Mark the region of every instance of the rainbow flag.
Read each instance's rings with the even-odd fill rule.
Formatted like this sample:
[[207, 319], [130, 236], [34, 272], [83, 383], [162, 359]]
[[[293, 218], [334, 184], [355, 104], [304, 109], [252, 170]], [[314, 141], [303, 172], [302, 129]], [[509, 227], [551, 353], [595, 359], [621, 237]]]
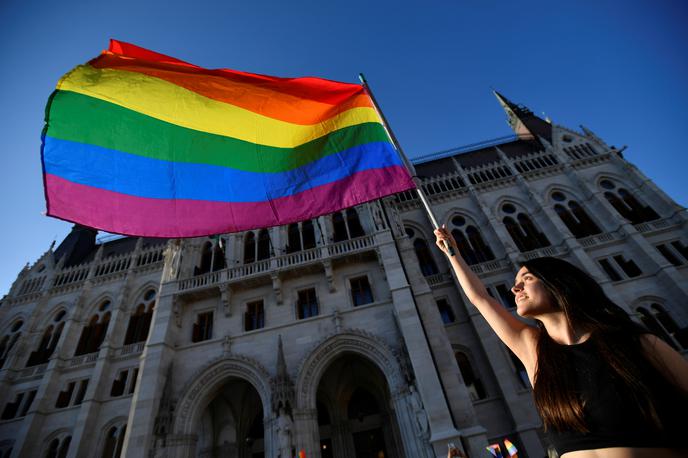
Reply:
[[191, 237], [269, 227], [309, 219], [414, 187], [412, 180], [389, 139], [367, 93], [362, 86], [316, 78], [281, 78], [224, 69], [206, 69], [126, 43], [111, 40], [109, 50], [84, 65], [79, 65], [61, 78], [47, 105], [42, 151], [45, 189], [48, 215], [114, 233], [159, 237]]

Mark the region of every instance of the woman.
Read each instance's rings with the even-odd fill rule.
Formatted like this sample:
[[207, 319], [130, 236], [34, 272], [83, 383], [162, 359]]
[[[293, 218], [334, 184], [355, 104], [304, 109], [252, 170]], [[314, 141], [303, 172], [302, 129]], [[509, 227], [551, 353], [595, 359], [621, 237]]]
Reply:
[[688, 457], [688, 446], [682, 442], [688, 434], [688, 362], [668, 345], [633, 322], [626, 313], [606, 296], [600, 286], [588, 275], [568, 262], [553, 258], [540, 258], [524, 262], [517, 274], [513, 288], [518, 316], [535, 320], [536, 327], [519, 320], [488, 294], [484, 286], [458, 253], [457, 243], [445, 227], [435, 230], [438, 247], [447, 254], [446, 241], [457, 254], [448, 258], [469, 301], [478, 309], [498, 336], [524, 364], [534, 391], [535, 403], [551, 441], [563, 458], [652, 458]]

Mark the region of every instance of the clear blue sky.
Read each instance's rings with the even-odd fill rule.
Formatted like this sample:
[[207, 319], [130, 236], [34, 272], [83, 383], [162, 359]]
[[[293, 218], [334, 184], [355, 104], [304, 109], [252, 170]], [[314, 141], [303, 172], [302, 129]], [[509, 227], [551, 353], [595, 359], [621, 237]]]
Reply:
[[287, 1], [121, 0], [116, 2], [76, 1], [1, 0], [0, 5], [0, 152], [0, 181], [2, 225], [0, 235], [0, 295], [5, 294], [23, 265], [39, 257], [54, 239], [60, 242], [72, 225], [45, 217], [39, 150], [45, 103], [59, 77], [76, 65], [85, 62], [106, 48], [111, 37], [127, 41], [207, 67], [225, 67], [280, 76], [317, 76], [356, 83], [358, 71], [365, 73], [404, 149], [412, 157], [510, 134], [503, 112], [491, 93], [491, 86], [539, 114], [545, 112], [555, 123], [575, 128], [582, 123], [614, 146], [628, 145], [626, 156], [683, 206], [688, 203], [686, 136], [688, 129], [688, 8], [685, 1], [575, 1], [571, 2], [466, 0], [390, 1]]

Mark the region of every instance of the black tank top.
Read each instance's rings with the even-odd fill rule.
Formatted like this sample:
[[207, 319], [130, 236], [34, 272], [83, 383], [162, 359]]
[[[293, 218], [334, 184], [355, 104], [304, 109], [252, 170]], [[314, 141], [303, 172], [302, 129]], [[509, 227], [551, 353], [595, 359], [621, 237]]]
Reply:
[[648, 362], [642, 366], [644, 380], [655, 398], [655, 408], [664, 427], [663, 431], [658, 431], [652, 422], [643, 417], [635, 407], [634, 402], [625, 385], [601, 358], [591, 338], [582, 344], [562, 346], [569, 363], [575, 366], [575, 389], [584, 404], [584, 419], [590, 432], [548, 430], [548, 434], [553, 445], [559, 454], [573, 451], [617, 447], [686, 448], [685, 442], [688, 438], [688, 403], [684, 395]]

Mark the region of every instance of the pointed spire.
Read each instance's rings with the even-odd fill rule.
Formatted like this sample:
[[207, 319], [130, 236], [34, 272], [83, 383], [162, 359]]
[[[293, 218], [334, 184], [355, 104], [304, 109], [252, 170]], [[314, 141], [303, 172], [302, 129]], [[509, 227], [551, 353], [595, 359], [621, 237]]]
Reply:
[[495, 96], [507, 114], [509, 124], [512, 129], [520, 139], [527, 140], [537, 139], [541, 137], [551, 143], [551, 123], [548, 122], [533, 114], [533, 112], [525, 106], [514, 103], [497, 91], [493, 90]]
[[277, 377], [288, 377], [285, 359], [283, 351], [283, 346], [281, 336], [280, 334], [278, 337], [278, 348], [277, 371]]
[[272, 404], [275, 412], [279, 413], [280, 409], [284, 409], [290, 416], [292, 407], [294, 404], [295, 395], [294, 386], [292, 381], [288, 374], [285, 360], [281, 335], [278, 335], [278, 342], [277, 367], [276, 376], [271, 380], [272, 396]]

